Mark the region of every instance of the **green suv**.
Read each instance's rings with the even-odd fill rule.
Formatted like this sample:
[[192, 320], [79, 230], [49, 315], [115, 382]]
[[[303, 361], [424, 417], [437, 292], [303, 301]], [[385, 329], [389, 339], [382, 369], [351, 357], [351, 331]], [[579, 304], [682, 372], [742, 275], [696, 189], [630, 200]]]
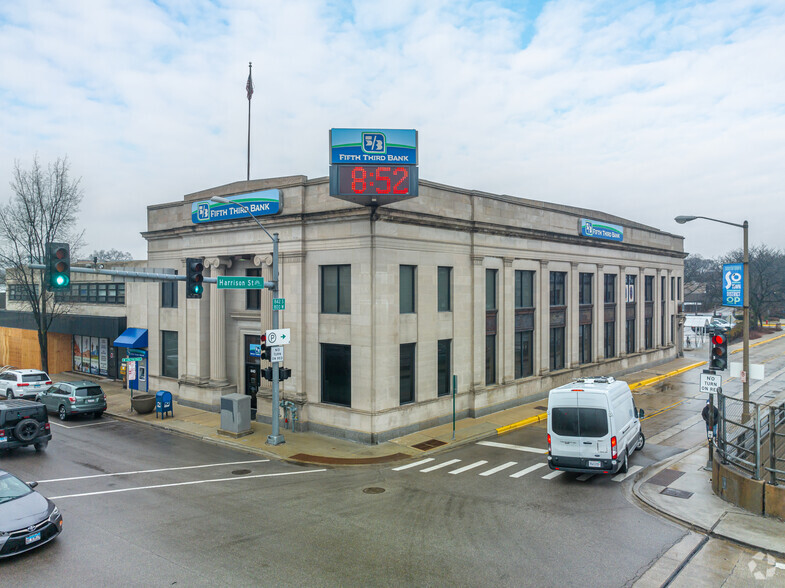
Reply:
[[74, 382], [64, 382], [56, 383], [44, 391], [39, 393], [38, 401], [44, 404], [48, 410], [56, 412], [61, 420], [65, 420], [76, 414], [91, 414], [96, 418], [100, 418], [103, 414], [107, 407], [106, 396], [99, 385], [90, 381], [78, 381]]

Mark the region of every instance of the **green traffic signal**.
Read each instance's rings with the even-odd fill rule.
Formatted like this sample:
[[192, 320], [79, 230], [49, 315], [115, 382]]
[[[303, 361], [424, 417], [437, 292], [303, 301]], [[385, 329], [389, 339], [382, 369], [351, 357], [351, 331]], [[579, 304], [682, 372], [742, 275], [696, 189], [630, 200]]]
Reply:
[[59, 290], [67, 288], [70, 283], [70, 246], [66, 243], [60, 243], [48, 242], [46, 245], [46, 281], [47, 289], [51, 291]]

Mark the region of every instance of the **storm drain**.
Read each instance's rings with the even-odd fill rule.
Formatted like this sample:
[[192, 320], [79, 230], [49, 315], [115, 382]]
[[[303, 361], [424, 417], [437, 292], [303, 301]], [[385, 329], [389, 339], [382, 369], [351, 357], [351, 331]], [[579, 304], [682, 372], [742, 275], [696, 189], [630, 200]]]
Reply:
[[671, 469], [664, 469], [647, 480], [646, 483], [649, 483], [662, 486], [668, 486], [683, 475], [685, 472]]
[[424, 451], [432, 449], [446, 444], [447, 443], [436, 439], [431, 439], [426, 441], [413, 445], [413, 449], [414, 448]]
[[251, 473], [251, 470], [247, 469], [236, 469], [238, 470], [233, 470], [231, 473], [234, 475], [245, 475]]
[[363, 493], [370, 494], [380, 494], [385, 492], [385, 489], [380, 487], [368, 487], [363, 489]]
[[672, 488], [666, 487], [660, 493], [665, 495], [679, 498], [686, 499], [690, 498], [693, 494], [692, 492], [685, 491]]
[[545, 406], [536, 406], [535, 409], [545, 411], [547, 411], [547, 407]]

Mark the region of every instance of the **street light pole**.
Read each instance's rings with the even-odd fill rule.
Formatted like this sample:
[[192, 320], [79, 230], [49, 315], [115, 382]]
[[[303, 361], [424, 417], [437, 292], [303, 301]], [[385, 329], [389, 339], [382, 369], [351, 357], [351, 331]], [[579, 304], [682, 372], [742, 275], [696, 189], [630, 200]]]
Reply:
[[749, 265], [748, 236], [748, 221], [746, 220], [741, 224], [721, 220], [703, 216], [678, 216], [674, 219], [679, 225], [699, 218], [711, 221], [738, 227], [743, 229], [743, 344], [743, 374], [742, 383], [743, 399], [742, 422], [746, 422], [750, 417], [749, 404], [749, 356], [750, 308], [750, 288]]
[[[273, 242], [273, 259], [271, 288], [274, 300], [279, 297], [279, 289], [278, 262], [279, 256], [278, 251], [279, 237], [278, 233], [270, 234], [246, 206], [240, 202], [232, 201], [220, 196], [214, 196], [209, 200], [219, 203], [236, 205], [244, 209]], [[267, 444], [278, 445], [285, 442], [284, 436], [279, 431], [279, 362], [272, 362], [272, 413], [271, 418], [272, 429], [271, 433], [267, 438]], [[272, 329], [279, 329], [279, 311], [273, 306], [272, 315]], [[262, 330], [263, 325], [259, 325]]]

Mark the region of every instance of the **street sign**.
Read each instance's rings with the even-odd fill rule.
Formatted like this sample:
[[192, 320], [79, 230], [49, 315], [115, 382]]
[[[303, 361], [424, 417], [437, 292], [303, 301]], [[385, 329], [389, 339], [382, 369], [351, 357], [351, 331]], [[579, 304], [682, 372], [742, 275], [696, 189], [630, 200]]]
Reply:
[[264, 278], [262, 277], [225, 276], [217, 276], [217, 285], [218, 289], [264, 289]]
[[744, 279], [743, 264], [738, 263], [732, 264], [723, 264], [722, 285], [722, 306], [743, 307], [743, 295]]
[[285, 310], [285, 299], [283, 298], [274, 298], [272, 302], [272, 309], [275, 310]]
[[271, 353], [270, 360], [273, 363], [280, 362], [284, 362], [284, 348], [281, 346], [274, 346], [269, 348]]
[[700, 373], [700, 393], [708, 393], [712, 394], [717, 392], [717, 390], [722, 384], [722, 375], [716, 374]]
[[144, 357], [125, 357], [120, 361], [125, 362], [134, 362], [143, 361]]
[[290, 329], [285, 329], [266, 330], [266, 339], [267, 345], [272, 347], [282, 345], [288, 344], [290, 341]]

